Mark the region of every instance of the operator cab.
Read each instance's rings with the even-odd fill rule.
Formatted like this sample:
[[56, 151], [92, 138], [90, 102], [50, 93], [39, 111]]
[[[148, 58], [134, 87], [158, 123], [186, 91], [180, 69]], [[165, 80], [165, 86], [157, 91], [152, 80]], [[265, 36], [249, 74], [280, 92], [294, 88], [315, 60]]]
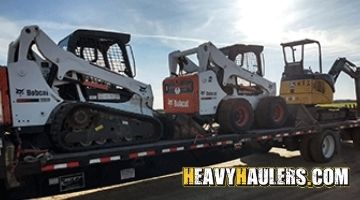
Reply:
[[264, 58], [263, 51], [264, 47], [259, 45], [252, 45], [236, 44], [234, 45], [225, 47], [220, 49], [229, 59], [235, 62], [238, 66], [248, 70], [249, 71], [257, 74], [261, 76], [265, 75], [264, 74]]
[[[112, 32], [78, 29], [59, 42], [58, 46], [65, 50], [70, 52], [79, 57], [87, 61], [94, 66], [104, 68], [120, 75], [132, 78], [135, 78], [135, 62], [132, 49], [129, 44], [130, 38], [130, 34]], [[134, 93], [127, 89], [109, 84], [106, 80], [101, 80], [82, 74], [76, 74], [81, 83], [81, 89], [85, 99], [88, 101], [111, 102], [125, 102], [131, 99]], [[62, 98], [69, 100], [78, 100], [77, 96], [76, 84], [71, 83], [60, 87], [59, 92]], [[75, 91], [72, 93], [68, 91]]]
[[[236, 65], [252, 73], [256, 74], [260, 76], [264, 76], [265, 69], [264, 67], [265, 65], [263, 51], [264, 47], [260, 45], [252, 45], [236, 44], [231, 46], [227, 46], [220, 49], [228, 59], [232, 60]], [[226, 93], [230, 95], [234, 93], [234, 87], [239, 94], [244, 94], [248, 93], [259, 94], [263, 92], [261, 88], [256, 85], [255, 84], [243, 79], [240, 77], [236, 77], [234, 84], [229, 84], [225, 86], [221, 86]], [[216, 72], [219, 82], [222, 82], [223, 75], [223, 71], [220, 67], [220, 70]]]
[[[130, 77], [135, 77], [135, 69], [133, 55], [131, 47], [128, 43], [130, 40], [130, 34], [101, 31], [87, 30], [76, 30], [68, 36], [59, 42], [59, 46], [66, 50], [87, 61], [95, 65], [106, 68], [114, 72]], [[132, 55], [129, 57], [129, 52]], [[131, 58], [132, 62], [131, 63], [129, 58]]]
[[[285, 64], [285, 69], [283, 75], [283, 80], [289, 80], [309, 78], [316, 79], [322, 79], [328, 83], [334, 91], [334, 81], [330, 75], [322, 73], [322, 63], [321, 46], [319, 42], [315, 40], [307, 39], [302, 40], [286, 43], [282, 43], [283, 52]], [[318, 55], [318, 70], [313, 71], [313, 66], [308, 66], [309, 68], [305, 70], [305, 45], [309, 46], [313, 44], [316, 44]], [[297, 52], [299, 47], [301, 52]]]
[[[281, 44], [283, 51], [285, 66], [281, 81], [280, 95], [284, 97], [288, 104], [306, 104], [311, 105], [323, 103], [328, 103], [332, 101], [334, 89], [334, 80], [332, 76], [328, 74], [323, 74], [322, 69], [321, 46], [318, 41], [309, 39], [302, 39], [304, 40], [295, 41]], [[305, 54], [305, 47], [315, 47], [315, 51], [314, 48], [308, 50], [307, 54]], [[318, 61], [318, 66], [316, 69], [316, 61]], [[312, 64], [309, 67], [308, 62]], [[310, 68], [305, 69], [305, 66]], [[315, 58], [317, 54], [318, 58]]]

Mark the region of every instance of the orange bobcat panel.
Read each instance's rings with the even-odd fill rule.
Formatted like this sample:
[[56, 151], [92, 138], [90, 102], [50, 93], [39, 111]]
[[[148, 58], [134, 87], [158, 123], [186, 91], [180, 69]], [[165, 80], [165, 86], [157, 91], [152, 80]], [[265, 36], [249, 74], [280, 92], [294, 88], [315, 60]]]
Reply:
[[172, 77], [166, 78], [163, 82], [163, 99], [164, 109], [165, 113], [171, 113], [175, 114], [178, 113], [182, 113], [191, 114], [198, 113], [199, 109], [199, 98], [198, 89], [199, 85], [198, 80], [198, 75], [185, 75], [187, 76]]

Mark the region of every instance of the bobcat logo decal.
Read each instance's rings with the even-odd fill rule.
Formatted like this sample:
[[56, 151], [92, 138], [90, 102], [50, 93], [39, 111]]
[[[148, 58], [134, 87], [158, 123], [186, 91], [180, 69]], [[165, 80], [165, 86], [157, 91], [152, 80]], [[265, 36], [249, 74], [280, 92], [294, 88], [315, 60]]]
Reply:
[[23, 94], [24, 96], [24, 90], [26, 89], [22, 88], [24, 89], [20, 89], [16, 88], [16, 94], [20, 96], [20, 98]]

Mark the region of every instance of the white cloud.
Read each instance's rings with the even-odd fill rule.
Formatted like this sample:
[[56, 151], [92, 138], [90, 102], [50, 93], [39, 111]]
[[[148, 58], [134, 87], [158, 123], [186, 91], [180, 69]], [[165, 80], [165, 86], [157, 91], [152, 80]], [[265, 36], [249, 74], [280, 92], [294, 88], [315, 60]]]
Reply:
[[7, 54], [8, 46], [12, 40], [16, 39], [16, 34], [19, 30], [19, 26], [18, 24], [6, 19], [7, 18], [0, 17], [0, 22], [2, 29], [0, 33], [0, 64], [5, 64], [7, 59]]
[[[245, 0], [216, 2], [186, 0], [178, 3], [180, 13], [176, 16], [166, 16], [162, 18], [153, 18], [151, 12], [161, 12], [161, 10], [148, 11], [144, 14], [136, 5], [115, 16], [120, 20], [114, 20], [108, 17], [115, 14], [107, 15], [106, 11], [95, 15], [89, 15], [90, 11], [84, 11], [77, 8], [75, 12], [70, 9], [63, 13], [62, 19], [66, 19], [66, 22], [50, 21], [33, 21], [29, 19], [13, 21], [0, 17], [0, 24], [2, 24], [2, 31], [0, 35], [0, 64], [6, 61], [7, 45], [18, 36], [22, 26], [36, 23], [56, 41], [77, 28], [100, 29], [127, 32], [131, 33], [135, 39], [145, 39], [158, 41], [160, 47], [176, 50], [194, 47], [206, 41], [211, 41], [218, 46], [236, 43], [255, 43], [265, 45], [267, 62], [267, 74], [269, 79], [279, 81], [281, 76], [283, 65], [280, 43], [306, 38], [318, 39], [323, 47], [324, 63], [332, 63], [338, 55], [346, 57], [360, 65], [360, 41], [360, 26], [347, 26], [345, 20], [342, 26], [332, 26], [330, 21], [319, 22], [327, 17], [322, 16], [315, 22], [314, 16], [331, 14], [327, 13], [310, 12], [318, 8], [302, 6], [299, 10], [299, 4], [304, 5], [308, 3], [301, 0], [290, 1], [284, 0], [263, 1], [257, 0]], [[148, 78], [145, 70], [139, 69], [140, 78], [146, 78], [142, 82], [161, 82], [163, 74], [168, 74], [163, 71], [152, 79]], [[166, 58], [159, 63], [149, 60], [143, 61], [152, 66], [162, 66], [166, 72]], [[153, 90], [156, 95], [156, 102], [161, 102], [161, 90], [156, 83]], [[330, 11], [335, 15], [340, 14], [335, 10]], [[166, 57], [168, 55], [152, 55], [159, 57]], [[162, 107], [161, 103], [156, 103], [158, 107]], [[322, 25], [327, 22], [328, 26]], [[324, 69], [330, 67], [325, 65]]]
[[258, 0], [252, 0], [250, 1], [239, 1], [235, 4], [239, 12], [235, 13], [236, 18], [235, 26], [234, 28], [245, 35], [245, 40], [260, 42], [265, 43], [269, 43], [276, 42], [281, 40], [284, 32], [286, 32], [287, 25], [293, 22], [296, 19], [295, 12], [289, 12], [291, 9], [291, 5], [295, 4], [293, 1], [281, 0], [264, 1]]
[[133, 36], [143, 38], [150, 38], [155, 39], [164, 40], [164, 42], [169, 40], [170, 41], [187, 42], [201, 43], [206, 42], [206, 40], [194, 38], [181, 37], [175, 36], [166, 35], [146, 34], [138, 33], [134, 33]]

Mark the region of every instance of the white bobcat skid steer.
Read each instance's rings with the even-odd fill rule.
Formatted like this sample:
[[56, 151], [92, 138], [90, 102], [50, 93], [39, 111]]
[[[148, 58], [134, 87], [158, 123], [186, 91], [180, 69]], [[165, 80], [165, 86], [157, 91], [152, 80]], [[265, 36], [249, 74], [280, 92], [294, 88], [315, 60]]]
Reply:
[[254, 126], [265, 128], [273, 128], [282, 126], [285, 122], [287, 117], [287, 113], [285, 101], [281, 98], [276, 96], [276, 88], [275, 83], [268, 80], [263, 77], [263, 58], [262, 56], [263, 46], [255, 45], [247, 45], [237, 44], [219, 49], [209, 42], [201, 45], [195, 48], [182, 51], [176, 51], [169, 54], [169, 63], [170, 77], [164, 80], [163, 84], [164, 96], [164, 106], [165, 112], [174, 114], [181, 113], [189, 114], [199, 121], [214, 121], [219, 123], [223, 132], [236, 132], [248, 130]]

